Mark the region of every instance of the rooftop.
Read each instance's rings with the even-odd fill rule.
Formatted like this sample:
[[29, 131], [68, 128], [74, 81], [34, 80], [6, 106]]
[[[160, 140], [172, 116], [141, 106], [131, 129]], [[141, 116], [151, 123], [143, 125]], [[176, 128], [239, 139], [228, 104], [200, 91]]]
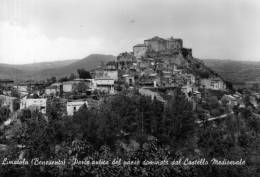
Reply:
[[147, 41], [164, 41], [166, 40], [160, 37], [156, 36], [150, 39], [144, 40]]
[[144, 44], [138, 44], [133, 47], [146, 47], [146, 45]]
[[182, 41], [182, 39], [180, 38], [176, 38], [172, 37], [165, 39], [158, 36], [153, 36], [155, 37], [145, 40], [146, 41]]

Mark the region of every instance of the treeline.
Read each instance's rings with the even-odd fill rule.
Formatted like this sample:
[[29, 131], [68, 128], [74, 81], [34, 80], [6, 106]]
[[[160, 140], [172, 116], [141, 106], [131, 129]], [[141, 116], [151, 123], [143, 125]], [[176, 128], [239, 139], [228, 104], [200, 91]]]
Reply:
[[46, 84], [49, 85], [50, 85], [56, 82], [62, 82], [71, 81], [77, 78], [77, 77], [81, 79], [91, 79], [92, 77], [90, 72], [82, 68], [77, 70], [77, 74], [72, 73], [68, 76], [64, 76], [58, 79], [57, 78], [53, 76], [49, 78], [46, 79]]
[[[39, 113], [25, 110], [11, 130], [13, 134], [12, 138], [8, 140], [10, 143], [8, 150], [1, 154], [1, 158], [8, 157], [12, 159], [22, 158], [31, 159], [36, 157], [42, 159], [64, 159], [71, 160], [76, 157], [79, 160], [89, 159], [96, 160], [102, 159], [111, 161], [116, 158], [120, 158], [126, 160], [140, 160], [141, 162], [145, 160], [171, 160], [183, 158], [196, 159], [205, 158], [209, 159], [213, 158], [237, 160], [241, 158], [246, 160], [246, 166], [214, 166], [210, 165], [204, 166], [145, 166], [141, 165], [125, 166], [113, 166], [109, 165], [101, 166], [87, 166], [83, 165], [75, 166], [68, 165], [64, 166], [6, 166], [0, 169], [0, 176], [98, 176], [190, 176], [199, 177], [216, 176], [226, 177], [233, 176], [257, 176], [259, 171], [254, 157], [259, 156], [259, 133], [260, 121], [251, 114], [250, 110], [241, 111], [236, 114], [225, 121], [211, 123], [207, 123], [201, 126], [196, 124], [197, 113], [192, 111], [192, 106], [187, 100], [180, 90], [176, 90], [175, 95], [167, 104], [140, 95], [136, 93], [124, 93], [108, 98], [97, 108], [88, 108], [84, 106], [72, 117], [62, 116], [57, 104], [57, 109], [48, 112], [48, 119]], [[16, 147], [19, 143], [20, 148]]]

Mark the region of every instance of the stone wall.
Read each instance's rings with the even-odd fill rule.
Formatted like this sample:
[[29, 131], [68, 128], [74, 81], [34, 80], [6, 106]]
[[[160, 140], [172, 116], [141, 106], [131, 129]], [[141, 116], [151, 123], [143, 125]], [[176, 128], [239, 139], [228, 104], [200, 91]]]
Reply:
[[146, 53], [148, 48], [144, 45], [140, 46], [142, 45], [138, 45], [133, 47], [134, 56], [137, 58], [141, 58], [146, 56]]

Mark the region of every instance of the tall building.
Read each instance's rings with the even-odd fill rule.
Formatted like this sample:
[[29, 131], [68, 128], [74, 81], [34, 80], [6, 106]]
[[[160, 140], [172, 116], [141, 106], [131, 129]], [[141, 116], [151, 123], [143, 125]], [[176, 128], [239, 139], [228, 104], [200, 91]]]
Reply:
[[142, 44], [135, 45], [133, 48], [134, 56], [137, 58], [141, 58], [146, 56], [147, 52], [156, 52], [168, 54], [179, 53], [183, 48], [183, 43], [182, 39], [176, 39], [172, 37], [168, 39], [161, 38], [157, 36], [154, 37], [150, 39], [144, 40], [144, 43]]

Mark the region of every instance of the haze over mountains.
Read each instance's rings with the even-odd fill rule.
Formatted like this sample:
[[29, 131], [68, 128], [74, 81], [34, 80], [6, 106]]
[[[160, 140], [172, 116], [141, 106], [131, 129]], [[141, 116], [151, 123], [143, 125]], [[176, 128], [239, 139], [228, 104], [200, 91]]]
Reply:
[[78, 69], [83, 68], [87, 70], [89, 70], [93, 69], [97, 67], [102, 63], [106, 63], [106, 62], [115, 60], [117, 58], [116, 57], [112, 55], [93, 54], [79, 60], [76, 59], [74, 60], [57, 61], [51, 62], [47, 62], [31, 64], [18, 65], [0, 64], [0, 78], [3, 79], [12, 79], [17, 81], [22, 80], [27, 80], [31, 79], [36, 80], [43, 80], [50, 77], [54, 76], [58, 78], [69, 75], [72, 73], [76, 73]]

